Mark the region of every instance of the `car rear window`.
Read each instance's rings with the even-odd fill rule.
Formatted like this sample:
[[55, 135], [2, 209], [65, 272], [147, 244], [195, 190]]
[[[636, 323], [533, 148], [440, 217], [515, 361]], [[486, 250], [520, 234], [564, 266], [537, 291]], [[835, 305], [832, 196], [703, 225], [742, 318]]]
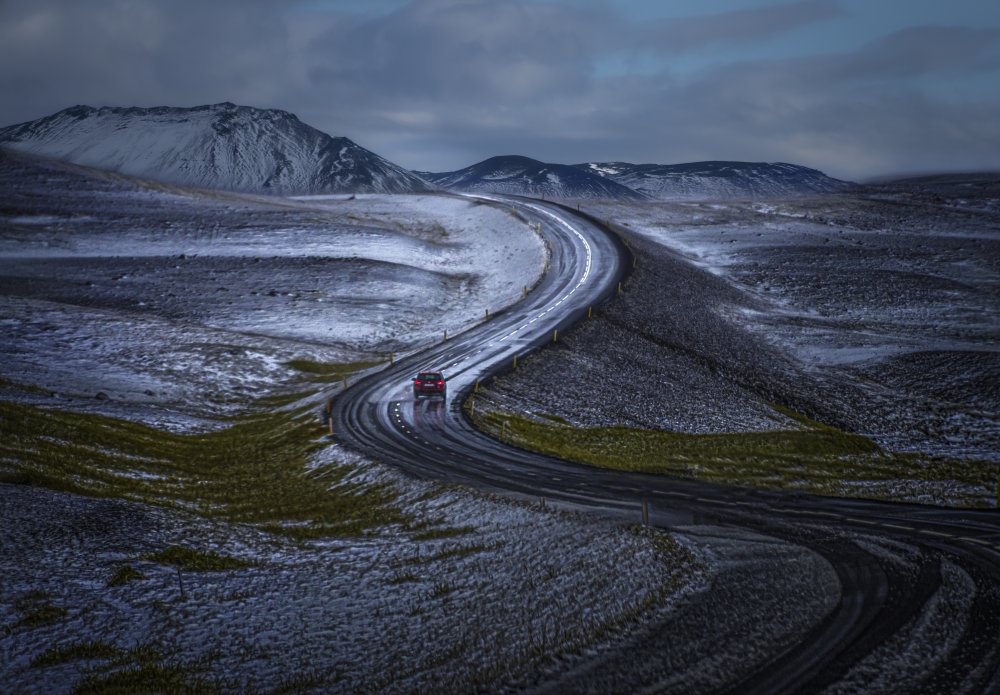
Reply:
[[419, 373], [416, 378], [423, 381], [428, 380], [438, 380], [442, 378], [441, 373], [426, 372], [424, 373]]

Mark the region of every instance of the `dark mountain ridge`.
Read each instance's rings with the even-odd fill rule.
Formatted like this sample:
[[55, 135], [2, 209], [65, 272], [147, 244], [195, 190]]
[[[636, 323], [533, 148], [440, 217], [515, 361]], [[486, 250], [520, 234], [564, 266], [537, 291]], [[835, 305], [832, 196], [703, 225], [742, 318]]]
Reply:
[[0, 144], [17, 150], [143, 178], [194, 187], [285, 195], [331, 193], [413, 193], [433, 191], [434, 187], [410, 172], [343, 137], [333, 137], [301, 122], [295, 115], [278, 109], [261, 109], [225, 103], [188, 108], [166, 107], [106, 107], [74, 106], [47, 117], [0, 129]]
[[570, 165], [552, 164], [517, 155], [507, 155], [494, 157], [457, 171], [437, 173], [427, 172], [416, 172], [421, 177], [440, 187], [461, 192], [487, 192], [538, 197], [573, 199], [585, 198], [629, 200], [641, 200], [645, 196], [606, 178]]
[[654, 199], [698, 199], [771, 198], [834, 193], [851, 188], [853, 184], [830, 177], [815, 169], [786, 163], [743, 162], [733, 161], [705, 161], [671, 165], [653, 164], [634, 164], [622, 162], [588, 163], [574, 165], [579, 169], [600, 175]]

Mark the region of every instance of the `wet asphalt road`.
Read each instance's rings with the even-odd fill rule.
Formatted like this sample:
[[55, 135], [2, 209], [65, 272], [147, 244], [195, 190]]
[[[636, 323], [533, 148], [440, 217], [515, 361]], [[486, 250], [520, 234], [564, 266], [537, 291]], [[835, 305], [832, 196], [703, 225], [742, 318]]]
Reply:
[[[554, 330], [562, 333], [587, 316], [588, 308], [613, 299], [632, 262], [630, 251], [601, 223], [559, 205], [532, 200], [488, 196], [492, 204], [513, 208], [533, 226], [538, 225], [552, 252], [549, 270], [523, 301], [468, 331], [398, 361], [394, 365], [353, 385], [334, 401], [333, 420], [337, 440], [376, 459], [396, 466], [416, 476], [555, 503], [637, 521], [646, 500], [651, 524], [665, 528], [709, 524], [762, 533], [805, 546], [824, 557], [836, 571], [842, 589], [837, 607], [800, 642], [751, 672], [739, 675], [727, 688], [740, 693], [817, 692], [838, 682], [849, 670], [917, 621], [939, 587], [942, 561], [961, 567], [977, 583], [972, 616], [957, 643], [948, 645], [949, 655], [919, 686], [941, 692], [1000, 692], [1000, 514], [995, 510], [963, 510], [813, 496], [795, 492], [721, 487], [688, 480], [606, 470], [565, 462], [509, 446], [475, 431], [460, 407], [479, 381], [514, 367], [514, 358], [552, 342]], [[640, 668], [635, 659], [658, 659], [655, 648], [642, 658], [637, 651], [600, 667], [607, 686], [619, 691], [671, 691], [660, 683], [661, 671]], [[918, 573], [902, 572], [848, 540], [854, 532], [901, 541], [918, 548], [923, 559]], [[442, 369], [448, 380], [448, 400], [413, 400], [409, 381], [419, 369]], [[592, 690], [600, 681], [584, 671], [558, 681], [560, 689]], [[659, 634], [654, 629], [646, 638], [655, 644], [657, 633], [667, 642], [672, 635], [668, 620]]]

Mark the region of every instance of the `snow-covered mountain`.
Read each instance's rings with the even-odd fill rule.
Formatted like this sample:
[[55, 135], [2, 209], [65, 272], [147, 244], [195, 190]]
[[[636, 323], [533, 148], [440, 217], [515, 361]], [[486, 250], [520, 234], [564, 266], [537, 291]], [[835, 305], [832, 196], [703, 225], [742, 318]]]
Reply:
[[410, 172], [365, 149], [346, 138], [330, 136], [301, 122], [296, 116], [285, 111], [238, 106], [228, 102], [191, 108], [96, 108], [78, 105], [44, 118], [0, 129], [0, 144], [31, 153], [144, 178], [195, 187], [286, 195], [321, 193], [407, 193], [431, 191], [435, 188]]
[[590, 163], [575, 165], [580, 170], [599, 175], [655, 199], [695, 199], [772, 198], [830, 193], [843, 190], [853, 184], [829, 177], [817, 170], [787, 163], [765, 163], [718, 161], [707, 161], [672, 165], [642, 164], [638, 165], [624, 162]]
[[641, 199], [645, 197], [631, 189], [605, 177], [575, 166], [544, 163], [527, 157], [510, 155], [494, 157], [457, 171], [440, 173], [416, 172], [420, 177], [442, 188], [465, 192], [489, 192], [553, 198]]

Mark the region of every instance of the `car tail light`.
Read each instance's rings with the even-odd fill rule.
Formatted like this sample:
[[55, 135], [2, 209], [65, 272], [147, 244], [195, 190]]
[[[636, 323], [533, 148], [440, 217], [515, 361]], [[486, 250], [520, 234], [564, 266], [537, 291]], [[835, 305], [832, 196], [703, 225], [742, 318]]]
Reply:
[[439, 380], [437, 383], [438, 386], [444, 386], [444, 380]]

